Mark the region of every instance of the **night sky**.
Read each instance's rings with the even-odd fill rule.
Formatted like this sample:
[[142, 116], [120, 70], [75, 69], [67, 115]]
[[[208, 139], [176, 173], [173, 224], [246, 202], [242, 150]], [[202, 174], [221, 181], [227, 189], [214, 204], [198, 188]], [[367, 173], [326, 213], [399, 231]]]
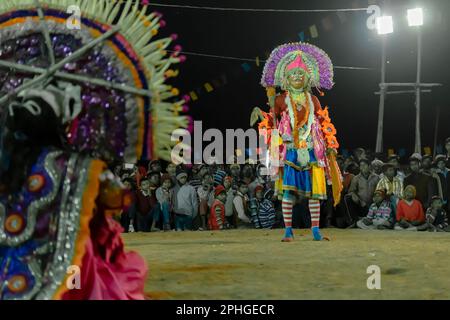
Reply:
[[[153, 7], [164, 15], [167, 25], [162, 31], [162, 35], [178, 33], [177, 43], [182, 46], [184, 51], [247, 58], [262, 57], [280, 44], [299, 40], [298, 33], [316, 23], [320, 37], [308, 41], [326, 51], [336, 66], [368, 67], [373, 70], [335, 70], [335, 87], [320, 99], [323, 106], [329, 105], [332, 120], [337, 128], [341, 149], [352, 149], [358, 147], [375, 148], [379, 97], [373, 94], [379, 90], [381, 57], [381, 46], [380, 35], [366, 28], [366, 21], [369, 16], [365, 11], [346, 13], [346, 21], [342, 23], [336, 13], [280, 13], [258, 12], [231, 12]], [[388, 53], [387, 82], [415, 82], [416, 72], [416, 37], [414, 28], [407, 27], [406, 10], [418, 6], [425, 8], [425, 24], [422, 28], [424, 41], [422, 78], [424, 82], [439, 82], [445, 85], [422, 96], [422, 146], [433, 146], [436, 113], [437, 107], [441, 107], [438, 142], [442, 142], [450, 133], [450, 101], [448, 92], [450, 83], [449, 61], [450, 53], [450, 0], [411, 1], [393, 0], [387, 13], [394, 15], [395, 32], [388, 36]], [[265, 90], [259, 84], [263, 66], [258, 67], [250, 62], [251, 70], [245, 73], [241, 65], [245, 62], [193, 56], [188, 56], [187, 62], [179, 66], [180, 76], [172, 82], [183, 94], [201, 87], [205, 84], [226, 74], [228, 83], [207, 94], [203, 88], [198, 101], [190, 101], [191, 113], [195, 120], [202, 120], [204, 129], [248, 128], [251, 110], [256, 106], [266, 108]], [[414, 94], [388, 96], [385, 114], [384, 148], [406, 148], [409, 154], [413, 152], [415, 119]], [[260, 0], [256, 1], [234, 0], [219, 1], [207, 0], [159, 0], [160, 3], [201, 6], [251, 8], [304, 9], [368, 7], [368, 0], [317, 0], [313, 1], [293, 0]], [[325, 16], [332, 20], [332, 30], [325, 30], [320, 22]]]

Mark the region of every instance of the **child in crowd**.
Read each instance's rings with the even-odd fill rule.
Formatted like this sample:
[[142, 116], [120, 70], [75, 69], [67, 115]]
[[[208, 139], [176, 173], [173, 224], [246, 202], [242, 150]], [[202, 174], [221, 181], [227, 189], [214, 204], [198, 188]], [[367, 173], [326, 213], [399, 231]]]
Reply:
[[134, 223], [136, 215], [136, 207], [137, 203], [135, 189], [134, 191], [134, 186], [133, 179], [127, 177], [123, 182], [129, 202], [127, 206], [123, 211], [121, 215], [121, 224], [124, 229], [124, 232], [135, 232]]
[[178, 183], [178, 185], [174, 194], [174, 207], [176, 227], [176, 231], [192, 230], [192, 221], [196, 216], [198, 212], [198, 201], [196, 192], [194, 187], [187, 183], [188, 175], [183, 169], [179, 169], [176, 176]]
[[436, 232], [450, 232], [450, 228], [449, 227], [447, 214], [443, 208], [443, 202], [441, 198], [437, 196], [434, 196], [431, 201], [431, 207], [428, 208], [426, 214], [426, 218], [428, 225], [428, 230]]
[[[156, 191], [156, 197], [160, 206], [163, 218], [163, 227], [164, 231], [171, 231], [170, 224], [170, 214], [173, 208], [173, 198], [172, 179], [169, 174], [164, 174], [161, 178], [162, 185]], [[156, 220], [154, 217], [152, 228], [155, 228], [156, 223], [159, 221], [160, 216], [159, 214]]]
[[428, 226], [425, 222], [425, 216], [424, 211], [422, 205], [419, 201], [415, 199], [416, 195], [416, 190], [414, 186], [408, 185], [404, 190], [404, 199], [400, 200], [397, 206], [396, 215], [397, 225], [396, 223], [395, 230], [422, 231], [426, 230]]
[[232, 188], [233, 182], [233, 178], [230, 176], [226, 176], [224, 179], [224, 187], [226, 191], [227, 197], [225, 203], [225, 214], [228, 224], [231, 225], [233, 224], [233, 201], [236, 194], [236, 191]]
[[202, 187], [198, 188], [197, 193], [199, 201], [199, 212], [201, 220], [201, 225], [199, 230], [206, 230], [206, 217], [211, 206], [214, 200], [213, 177], [209, 174], [204, 174], [202, 181]]
[[210, 214], [208, 220], [208, 230], [219, 230], [226, 229], [228, 224], [226, 220], [225, 213], [225, 203], [227, 195], [226, 193], [225, 186], [220, 185], [215, 188], [215, 199], [211, 207]]
[[378, 229], [382, 230], [387, 229], [391, 229], [393, 225], [392, 207], [390, 201], [386, 200], [386, 195], [385, 190], [375, 190], [373, 198], [373, 203], [370, 205], [367, 217], [362, 219], [357, 222], [357, 226], [362, 229]]
[[138, 212], [136, 216], [137, 224], [137, 231], [144, 232], [149, 232], [151, 228], [151, 223], [153, 215], [160, 210], [156, 198], [155, 193], [151, 189], [151, 185], [150, 181], [148, 177], [142, 177], [140, 182], [140, 186], [136, 196]]
[[250, 209], [253, 223], [256, 228], [270, 229], [274, 226], [275, 222], [275, 211], [274, 207], [273, 202], [265, 197], [264, 188], [261, 184], [255, 187], [255, 195], [250, 204]]
[[248, 187], [247, 183], [242, 180], [238, 184], [238, 190], [234, 198], [233, 203], [234, 217], [235, 227], [240, 228], [247, 228], [251, 227], [251, 221], [247, 214], [249, 214], [248, 209], [248, 202], [249, 200], [247, 195], [248, 191]]

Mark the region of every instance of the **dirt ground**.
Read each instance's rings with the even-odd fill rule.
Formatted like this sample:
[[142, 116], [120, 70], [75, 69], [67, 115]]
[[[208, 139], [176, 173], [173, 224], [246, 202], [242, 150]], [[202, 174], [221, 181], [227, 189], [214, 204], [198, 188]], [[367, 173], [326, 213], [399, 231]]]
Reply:
[[[296, 230], [295, 243], [280, 243], [283, 230], [237, 230], [218, 232], [168, 232], [123, 234], [127, 249], [137, 251], [147, 260], [150, 272], [146, 284], [146, 295], [153, 299], [289, 299], [297, 300], [324, 299], [450, 299], [450, 234], [440, 233], [396, 231], [378, 231], [327, 229], [321, 233], [331, 237], [331, 241], [314, 242], [309, 230]], [[367, 289], [367, 269], [372, 264], [381, 268], [381, 290], [371, 290]]]

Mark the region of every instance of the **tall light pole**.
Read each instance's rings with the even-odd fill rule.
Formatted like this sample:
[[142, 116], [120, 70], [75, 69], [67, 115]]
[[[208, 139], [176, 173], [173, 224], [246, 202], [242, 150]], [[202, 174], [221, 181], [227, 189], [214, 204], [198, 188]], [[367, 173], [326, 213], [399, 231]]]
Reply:
[[408, 23], [410, 27], [417, 27], [417, 70], [415, 91], [416, 99], [415, 103], [416, 111], [416, 117], [415, 140], [415, 152], [421, 154], [421, 132], [420, 127], [421, 123], [420, 119], [421, 109], [421, 89], [420, 85], [421, 81], [421, 73], [422, 51], [422, 33], [420, 28], [423, 24], [423, 12], [422, 8], [416, 8], [414, 9], [409, 9], [407, 13]]
[[378, 17], [376, 22], [377, 26], [378, 33], [382, 36], [382, 43], [381, 66], [381, 72], [380, 95], [379, 109], [378, 120], [377, 137], [376, 144], [376, 153], [381, 153], [383, 150], [383, 135], [384, 113], [386, 95], [387, 91], [386, 82], [386, 56], [387, 42], [386, 35], [393, 32], [393, 21], [391, 16]]
[[[411, 93], [415, 93], [416, 122], [415, 131], [415, 152], [421, 153], [421, 134], [420, 127], [421, 123], [420, 119], [421, 103], [421, 93], [426, 93], [431, 92], [430, 88], [438, 86], [442, 84], [434, 83], [421, 83], [422, 45], [422, 35], [420, 27], [423, 25], [423, 12], [422, 7], [408, 10], [407, 18], [410, 27], [417, 27], [417, 69], [416, 82], [412, 83], [386, 83], [386, 35], [394, 32], [392, 16], [382, 16], [377, 18], [377, 33], [383, 36], [382, 43], [382, 58], [381, 75], [380, 92], [374, 93], [380, 95], [378, 126], [376, 146], [376, 152], [380, 154], [383, 150], [383, 126], [385, 103], [386, 95]], [[389, 91], [389, 87], [409, 87], [415, 90], [407, 90]], [[428, 90], [423, 90], [423, 88], [429, 88]]]

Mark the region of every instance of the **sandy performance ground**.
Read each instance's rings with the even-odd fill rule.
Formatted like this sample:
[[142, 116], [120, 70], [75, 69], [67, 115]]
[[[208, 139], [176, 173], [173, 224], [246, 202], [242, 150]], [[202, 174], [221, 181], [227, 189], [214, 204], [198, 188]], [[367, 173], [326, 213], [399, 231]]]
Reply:
[[[139, 252], [147, 260], [150, 270], [146, 285], [146, 295], [153, 299], [291, 299], [299, 300], [318, 299], [450, 299], [450, 234], [421, 232], [347, 230], [327, 229], [322, 233], [331, 237], [331, 241], [313, 242], [309, 230], [296, 230], [295, 243], [280, 243], [283, 230], [237, 230], [218, 232], [165, 232], [124, 234], [127, 249]], [[367, 269], [372, 264], [381, 268], [381, 290], [371, 290], [367, 289]]]

